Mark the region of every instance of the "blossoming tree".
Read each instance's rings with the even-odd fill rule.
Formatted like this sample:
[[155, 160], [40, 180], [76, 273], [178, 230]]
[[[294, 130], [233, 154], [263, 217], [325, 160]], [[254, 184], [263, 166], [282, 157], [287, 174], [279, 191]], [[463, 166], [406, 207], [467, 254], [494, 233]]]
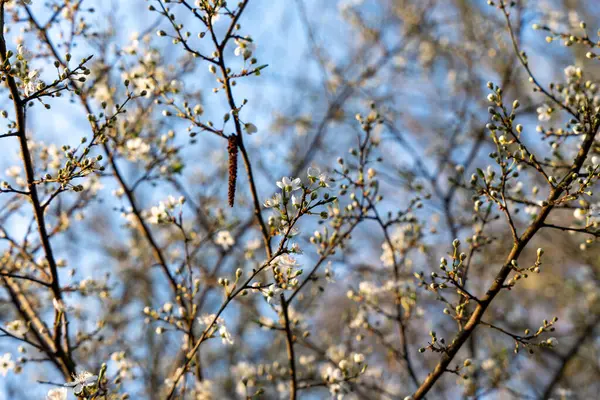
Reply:
[[87, 0], [0, 0], [0, 95], [2, 162], [0, 202], [0, 389], [8, 398], [87, 399], [266, 399], [593, 398], [599, 389], [598, 337], [600, 269], [597, 254], [599, 208], [594, 189], [600, 174], [600, 97], [597, 84], [600, 35], [587, 27], [600, 23], [593, 1], [573, 6], [520, 1], [296, 1], [277, 4], [263, 0], [138, 0], [116, 4]]

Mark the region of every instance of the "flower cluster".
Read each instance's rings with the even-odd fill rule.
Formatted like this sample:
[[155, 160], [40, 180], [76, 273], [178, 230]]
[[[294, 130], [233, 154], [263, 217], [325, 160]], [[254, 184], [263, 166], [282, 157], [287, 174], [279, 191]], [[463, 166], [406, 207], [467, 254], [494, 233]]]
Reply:
[[160, 201], [158, 205], [151, 208], [147, 214], [149, 222], [153, 224], [164, 224], [169, 223], [174, 221], [173, 213], [177, 208], [182, 206], [185, 202], [185, 198], [180, 196], [179, 200], [172, 196], [170, 196], [164, 201]]

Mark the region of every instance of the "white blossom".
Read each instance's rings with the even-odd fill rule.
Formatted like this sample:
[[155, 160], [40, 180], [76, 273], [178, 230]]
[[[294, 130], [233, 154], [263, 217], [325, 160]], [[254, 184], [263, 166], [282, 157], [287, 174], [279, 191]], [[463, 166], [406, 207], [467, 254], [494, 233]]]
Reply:
[[581, 208], [577, 208], [574, 212], [573, 214], [576, 219], [579, 220], [585, 220], [586, 216], [586, 210]]
[[231, 335], [227, 330], [227, 329], [224, 324], [219, 327], [219, 336], [221, 337], [223, 344], [227, 344], [231, 345], [234, 344], [234, 340], [233, 340]]
[[142, 138], [139, 137], [127, 140], [126, 144], [127, 154], [127, 158], [131, 161], [137, 161], [142, 159], [146, 157], [150, 151], [150, 147]]
[[570, 65], [564, 69], [565, 76], [569, 79], [572, 78], [581, 77], [582, 72], [581, 69], [581, 68]]
[[77, 394], [81, 393], [85, 387], [94, 386], [98, 378], [97, 376], [90, 373], [91, 372], [84, 371], [77, 374], [73, 374], [73, 382], [69, 382], [64, 384], [65, 387], [69, 387], [73, 388], [74, 393]]
[[42, 83], [39, 79], [39, 70], [31, 70], [28, 74], [27, 78], [24, 83], [24, 88], [23, 86], [25, 96], [29, 96], [41, 88]]
[[284, 268], [288, 268], [297, 266], [298, 264], [297, 260], [293, 257], [288, 254], [284, 254], [280, 256], [277, 259], [278, 264]]
[[4, 376], [5, 377], [8, 373], [10, 370], [14, 369], [15, 365], [15, 364], [11, 359], [11, 355], [10, 353], [6, 353], [1, 357], [0, 358], [0, 375]]
[[160, 202], [158, 206], [153, 206], [150, 211], [150, 214], [149, 221], [154, 224], [159, 224], [165, 222], [169, 219], [169, 215], [164, 204], [165, 203]]
[[220, 246], [225, 250], [227, 250], [235, 244], [235, 240], [229, 231], [226, 230], [222, 230], [217, 233], [215, 240], [215, 244], [219, 245]]
[[268, 289], [262, 291], [262, 292], [265, 297], [265, 298], [269, 304], [279, 304], [280, 300], [279, 295], [283, 290], [275, 285], [271, 285]]
[[247, 59], [251, 57], [256, 48], [255, 44], [252, 41], [244, 39], [235, 39], [235, 42], [237, 46], [233, 53], [237, 56], [243, 55], [244, 59]]
[[481, 367], [485, 370], [487, 371], [492, 369], [496, 367], [497, 363], [496, 360], [492, 359], [493, 358], [488, 358], [481, 363]]
[[300, 189], [301, 187], [301, 182], [300, 178], [283, 177], [281, 181], [279, 181], [276, 183], [279, 188], [287, 192], [292, 192]]
[[20, 320], [15, 320], [11, 322], [10, 322], [6, 325], [9, 332], [15, 336], [19, 337], [23, 337], [28, 331], [29, 329], [27, 325], [24, 321]]
[[50, 389], [47, 394], [46, 396], [46, 400], [67, 400], [67, 397], [68, 393], [66, 388], [56, 388], [54, 389]]
[[537, 108], [538, 118], [539, 121], [549, 121], [552, 117], [553, 113], [553, 109], [549, 106], [546, 104], [543, 105]]
[[263, 204], [265, 208], [271, 208], [279, 206], [282, 202], [282, 197], [281, 193], [276, 193], [272, 198], [265, 200], [264, 204]]
[[[153, 206], [150, 210], [148, 218], [149, 222], [153, 224], [161, 224], [170, 222], [174, 219], [171, 214], [175, 209], [175, 208], [184, 204], [185, 198], [181, 196], [178, 200], [174, 196], [170, 195], [166, 200], [159, 202], [158, 206]], [[124, 217], [129, 220], [128, 216]]]

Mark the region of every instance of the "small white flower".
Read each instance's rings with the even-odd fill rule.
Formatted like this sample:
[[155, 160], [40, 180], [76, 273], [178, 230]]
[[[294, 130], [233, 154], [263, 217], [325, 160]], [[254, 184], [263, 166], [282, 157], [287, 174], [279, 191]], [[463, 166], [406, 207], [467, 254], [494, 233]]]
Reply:
[[320, 186], [330, 188], [335, 187], [335, 185], [332, 178], [330, 178], [327, 174], [323, 173], [318, 176]]
[[55, 388], [57, 389], [52, 389], [48, 391], [46, 398], [46, 400], [67, 400], [67, 395], [68, 393], [66, 388]]
[[[203, 314], [203, 315], [197, 318], [198, 322], [202, 325], [206, 325], [207, 326], [211, 324], [215, 318], [215, 314]], [[223, 318], [218, 317], [215, 322], [215, 324], [223, 324], [224, 322]]]
[[315, 167], [309, 167], [307, 171], [307, 175], [310, 182], [314, 182], [319, 181], [319, 185], [322, 187], [334, 187], [333, 179], [329, 177], [326, 173], [322, 173], [320, 169]]
[[293, 206], [298, 207], [300, 207], [301, 203], [301, 198], [298, 197], [292, 194], [291, 199]]
[[0, 358], [0, 375], [4, 376], [5, 377], [9, 371], [13, 369], [15, 367], [15, 363], [11, 360], [11, 355], [10, 353], [6, 353], [1, 357]]
[[539, 121], [549, 121], [552, 117], [553, 109], [549, 106], [547, 104], [543, 104], [543, 105], [537, 108], [538, 118]]
[[30, 70], [24, 84], [24, 92], [25, 96], [28, 96], [32, 94], [38, 90], [38, 87], [41, 83], [38, 78], [39, 76], [39, 70]]
[[585, 220], [586, 216], [586, 210], [579, 208], [577, 208], [574, 212], [573, 214], [576, 219], [579, 220]]
[[263, 205], [264, 205], [265, 208], [269, 208], [276, 207], [280, 205], [282, 201], [282, 198], [281, 193], [277, 193], [271, 198], [266, 200]]
[[339, 381], [343, 379], [343, 374], [341, 370], [330, 365], [327, 365], [324, 370], [321, 371], [321, 375], [324, 380], [328, 382], [334, 382]]
[[297, 260], [293, 257], [288, 254], [284, 254], [277, 258], [278, 263], [281, 267], [285, 268], [289, 268], [297, 266], [298, 264]]
[[22, 45], [24, 44], [19, 44], [17, 47], [18, 54], [24, 58], [25, 59], [31, 59], [32, 55], [33, 54]]
[[29, 329], [27, 325], [24, 321], [20, 320], [13, 320], [15, 321], [10, 322], [5, 326], [7, 326], [7, 330], [12, 334], [18, 337], [22, 337], [26, 334]]
[[303, 252], [298, 243], [293, 243], [290, 250], [292, 253], [298, 254], [302, 254]]
[[251, 57], [256, 48], [255, 44], [251, 41], [242, 39], [235, 39], [235, 42], [238, 47], [235, 49], [234, 54], [237, 56], [243, 55], [244, 59], [247, 59]]
[[338, 363], [338, 367], [343, 371], [348, 369], [349, 365], [349, 364], [348, 360], [343, 359]]
[[220, 15], [218, 12], [218, 8], [215, 8], [214, 12], [211, 16], [211, 24], [213, 24], [213, 25], [220, 20], [221, 13]]
[[94, 386], [98, 378], [98, 376], [92, 374], [86, 371], [84, 371], [77, 374], [73, 374], [73, 382], [69, 382], [64, 384], [65, 387], [72, 387], [75, 394], [81, 393], [85, 387]]
[[161, 202], [158, 206], [153, 206], [150, 211], [150, 213], [149, 222], [153, 224], [159, 224], [165, 222], [169, 220], [169, 215], [167, 211], [166, 210], [165, 204]]
[[169, 195], [167, 199], [164, 201], [159, 202], [158, 206], [153, 206], [150, 210], [150, 214], [148, 217], [149, 222], [153, 224], [159, 224], [171, 222], [174, 220], [170, 212], [176, 209], [176, 207], [184, 205], [185, 200], [184, 196], [177, 199], [173, 196]]
[[230, 333], [229, 333], [224, 325], [221, 325], [219, 329], [219, 334], [222, 340], [223, 344], [227, 344], [231, 345], [235, 343], [234, 342]]
[[355, 353], [353, 356], [353, 358], [354, 362], [358, 364], [362, 364], [365, 360], [365, 358], [363, 354], [359, 353]]
[[297, 190], [301, 188], [301, 182], [300, 178], [283, 177], [281, 181], [279, 181], [276, 183], [278, 187], [287, 192], [292, 192]]
[[272, 286], [267, 289], [267, 290], [263, 291], [263, 294], [269, 304], [278, 304], [279, 300], [279, 295], [282, 291], [282, 289], [273, 285]]
[[136, 161], [145, 157], [150, 151], [150, 145], [144, 142], [142, 138], [136, 137], [138, 138], [128, 139], [125, 145], [127, 150], [127, 158], [131, 161]]
[[576, 67], [572, 65], [570, 65], [564, 69], [565, 76], [569, 79], [570, 78], [577, 77], [577, 78], [581, 77], [581, 68]]
[[309, 167], [307, 171], [307, 175], [310, 180], [310, 178], [317, 179], [321, 173], [320, 169], [316, 167]]
[[496, 366], [496, 362], [494, 359], [490, 358], [489, 358], [485, 360], [484, 360], [481, 365], [483, 369], [487, 371], [488, 370], [492, 369]]
[[248, 241], [246, 245], [246, 249], [250, 251], [254, 251], [259, 249], [261, 247], [262, 243], [262, 242], [260, 239], [256, 238], [253, 239]]
[[235, 241], [230, 232], [226, 230], [223, 230], [218, 232], [215, 239], [215, 244], [219, 245], [225, 250], [227, 250], [235, 244]]

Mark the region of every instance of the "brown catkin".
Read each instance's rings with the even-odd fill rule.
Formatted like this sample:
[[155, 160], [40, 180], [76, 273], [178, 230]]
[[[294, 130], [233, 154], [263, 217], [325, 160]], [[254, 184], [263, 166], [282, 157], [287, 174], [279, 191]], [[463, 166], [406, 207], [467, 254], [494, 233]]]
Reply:
[[237, 177], [237, 161], [238, 151], [237, 140], [237, 136], [232, 134], [228, 138], [228, 144], [229, 166], [228, 170], [229, 174], [228, 187], [228, 202], [230, 207], [233, 207], [234, 203]]

